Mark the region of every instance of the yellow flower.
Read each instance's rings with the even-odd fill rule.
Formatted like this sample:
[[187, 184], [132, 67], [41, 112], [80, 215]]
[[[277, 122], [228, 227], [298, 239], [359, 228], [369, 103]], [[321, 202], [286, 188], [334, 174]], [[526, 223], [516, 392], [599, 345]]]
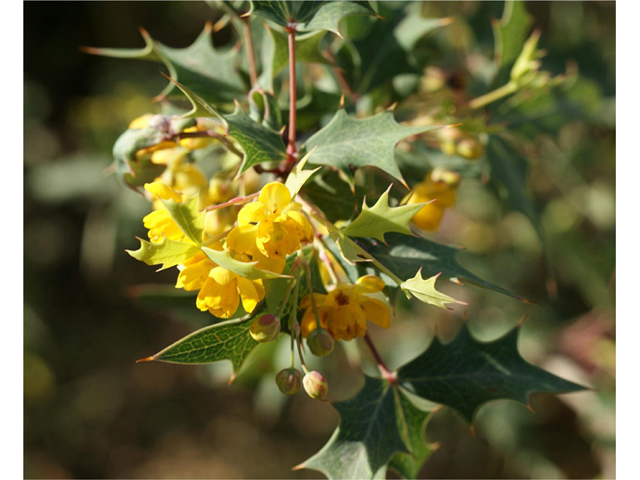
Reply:
[[[180, 146], [184, 147], [190, 150], [202, 149], [208, 146], [213, 142], [213, 138], [209, 137], [196, 137], [194, 138], [186, 138], [179, 141]], [[185, 129], [182, 131], [187, 133], [192, 132], [204, 131], [208, 128], [201, 128], [197, 126], [193, 126]]]
[[[383, 302], [377, 299], [369, 297], [368, 294], [380, 292], [384, 287], [384, 283], [380, 278], [373, 276], [364, 276], [357, 280], [356, 285], [348, 284], [340, 284], [333, 290], [326, 295], [320, 294], [314, 294], [321, 327], [330, 331], [336, 340], [350, 340], [357, 337], [362, 337], [366, 334], [367, 324], [367, 319], [377, 325], [384, 328], [390, 327], [390, 314], [388, 306]], [[316, 320], [310, 296], [306, 295], [300, 303], [300, 308], [306, 308], [301, 325], [302, 336], [306, 338], [316, 327]]]
[[132, 120], [128, 127], [130, 129], [143, 129], [148, 127], [150, 121], [155, 115], [151, 113], [143, 114], [143, 115]]
[[[208, 311], [215, 316], [221, 318], [229, 318], [235, 313], [241, 301], [245, 311], [251, 312], [264, 297], [265, 291], [261, 280], [250, 280], [223, 268], [211, 261], [204, 253], [200, 252], [186, 262], [177, 279], [176, 288], [183, 288], [188, 291], [200, 290], [197, 296], [196, 305], [201, 311]], [[249, 261], [248, 256], [236, 255], [236, 259], [242, 261]], [[221, 249], [218, 243], [212, 248]]]
[[445, 209], [454, 205], [456, 201], [456, 189], [459, 182], [459, 175], [453, 172], [441, 169], [437, 169], [427, 175], [424, 180], [413, 188], [410, 196], [404, 200], [407, 205], [426, 202], [430, 202], [417, 212], [412, 220], [419, 227], [428, 231], [433, 231], [438, 228], [443, 217]]
[[[267, 257], [284, 259], [288, 255], [298, 250], [302, 244], [306, 244], [313, 241], [314, 234], [313, 229], [304, 214], [300, 212], [301, 204], [292, 201], [288, 188], [281, 183], [273, 182], [263, 188], [257, 201], [246, 205], [241, 209], [238, 215], [238, 229], [252, 225], [257, 227], [255, 242], [260, 252]], [[253, 230], [247, 229], [247, 233], [253, 234]]]
[[[189, 241], [182, 231], [171, 217], [166, 209], [161, 204], [158, 208], [143, 218], [143, 224], [149, 230], [148, 233], [149, 238], [152, 243], [160, 243], [164, 236], [170, 240], [188, 242]], [[160, 182], [146, 183], [144, 188], [158, 198], [165, 200], [173, 200], [177, 202], [182, 202], [184, 197], [180, 193]]]

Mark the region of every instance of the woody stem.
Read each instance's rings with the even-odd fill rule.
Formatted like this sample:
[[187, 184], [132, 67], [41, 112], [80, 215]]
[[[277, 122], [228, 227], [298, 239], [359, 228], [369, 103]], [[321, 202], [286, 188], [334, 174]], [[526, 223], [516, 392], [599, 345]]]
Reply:
[[396, 377], [394, 372], [390, 371], [382, 359], [377, 350], [370, 337], [369, 333], [367, 332], [364, 337], [366, 343], [373, 355], [383, 378], [392, 384], [396, 384]]
[[244, 38], [246, 43], [247, 51], [247, 58], [249, 66], [249, 70], [251, 85], [252, 87], [256, 85], [258, 79], [256, 62], [255, 57], [253, 41], [251, 36], [250, 19], [247, 17], [242, 18], [243, 22], [243, 30]]
[[286, 29], [288, 36], [289, 58], [289, 94], [290, 98], [289, 107], [289, 118], [288, 143], [287, 152], [288, 156], [287, 160], [292, 163], [296, 161], [296, 144], [295, 146], [296, 138], [296, 68], [295, 41], [296, 29], [294, 24]]

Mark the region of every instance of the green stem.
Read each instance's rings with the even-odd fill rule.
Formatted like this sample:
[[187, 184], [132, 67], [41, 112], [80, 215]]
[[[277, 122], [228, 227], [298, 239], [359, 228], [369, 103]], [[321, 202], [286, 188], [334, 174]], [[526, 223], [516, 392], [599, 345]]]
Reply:
[[316, 322], [316, 329], [322, 328], [319, 319], [319, 315], [316, 304], [312, 285], [311, 280], [311, 272], [308, 263], [304, 257], [300, 255], [301, 262], [305, 270], [310, 299], [314, 313]]
[[289, 105], [289, 120], [288, 143], [287, 151], [288, 157], [288, 161], [292, 163], [296, 162], [296, 112], [296, 67], [295, 44], [295, 38], [296, 32], [295, 25], [294, 25], [287, 28], [289, 53], [289, 94], [290, 98]]
[[516, 83], [511, 81], [506, 84], [486, 94], [476, 98], [470, 101], [468, 105], [469, 109], [478, 109], [503, 98], [516, 92], [518, 88]]
[[289, 284], [285, 296], [279, 309], [276, 315], [276, 317], [281, 318], [283, 312], [288, 302], [290, 294], [292, 290], [294, 285], [297, 281], [298, 280], [294, 278]]

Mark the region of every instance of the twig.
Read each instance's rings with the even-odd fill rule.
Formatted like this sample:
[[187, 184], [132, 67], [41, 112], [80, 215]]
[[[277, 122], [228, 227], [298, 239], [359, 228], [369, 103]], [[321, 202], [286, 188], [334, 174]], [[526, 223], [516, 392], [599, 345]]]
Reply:
[[395, 373], [390, 370], [383, 361], [371, 339], [369, 333], [367, 332], [364, 337], [366, 343], [373, 355], [383, 378], [392, 384], [396, 384], [396, 377]]
[[204, 209], [207, 211], [211, 211], [215, 210], [236, 204], [246, 203], [256, 197], [260, 195], [260, 191], [252, 194], [245, 196], [236, 197], [224, 203], [209, 206]]
[[252, 40], [250, 24], [250, 17], [241, 17], [243, 24], [243, 33], [246, 44], [247, 52], [247, 57], [249, 68], [250, 79], [252, 87], [256, 85], [258, 80], [257, 69], [254, 50], [253, 40]]

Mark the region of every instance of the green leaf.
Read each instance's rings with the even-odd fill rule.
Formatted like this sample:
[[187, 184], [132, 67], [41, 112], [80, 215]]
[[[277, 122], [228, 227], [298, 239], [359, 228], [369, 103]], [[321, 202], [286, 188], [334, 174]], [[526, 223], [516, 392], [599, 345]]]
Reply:
[[113, 148], [113, 153], [114, 161], [117, 177], [125, 186], [139, 192], [139, 188], [145, 184], [151, 182], [165, 171], [166, 166], [152, 163], [149, 158], [145, 158], [137, 159], [136, 154], [139, 150], [156, 145], [163, 140], [164, 134], [155, 128], [147, 128], [143, 129], [127, 129], [116, 141]]
[[[236, 68], [236, 56], [233, 50], [222, 53], [214, 48], [211, 40], [212, 28], [211, 24], [207, 23], [203, 31], [198, 37], [193, 44], [186, 48], [171, 48], [155, 40], [145, 31], [140, 30], [147, 46], [141, 49], [109, 49], [91, 48], [85, 49], [86, 52], [116, 58], [129, 58], [153, 61], [159, 61], [165, 64], [172, 79], [181, 83], [189, 88], [208, 102], [229, 104], [236, 98], [246, 94], [247, 88]], [[175, 85], [170, 83], [160, 95], [162, 97], [175, 97]]]
[[247, 319], [225, 321], [199, 330], [185, 337], [154, 355], [139, 361], [157, 361], [180, 364], [205, 364], [225, 360], [231, 360], [234, 378], [250, 353], [258, 344], [249, 333], [249, 329], [253, 320], [264, 312], [260, 312]]
[[398, 427], [399, 420], [397, 416], [399, 393], [386, 380], [365, 376], [365, 385], [356, 396], [348, 400], [332, 404], [341, 416], [340, 424], [328, 442], [320, 451], [297, 468], [306, 468], [319, 471], [331, 479], [360, 479], [385, 478], [386, 465], [396, 452], [409, 452]]
[[480, 406], [490, 401], [500, 399], [511, 399], [524, 404], [528, 403], [529, 395], [534, 392], [543, 392], [557, 394], [584, 390], [584, 387], [557, 377], [525, 361], [518, 352], [517, 343], [519, 327], [513, 329], [502, 337], [490, 342], [480, 342], [472, 337], [464, 323], [456, 338], [448, 344], [444, 344], [436, 337], [424, 353], [398, 370], [397, 375], [398, 382], [422, 398], [449, 406], [460, 412], [467, 421], [471, 423]]
[[249, 102], [250, 114], [251, 119], [262, 124], [263, 126], [275, 131], [280, 131], [283, 125], [282, 118], [282, 114], [278, 106], [277, 101], [272, 94], [260, 89], [251, 91], [248, 98]]
[[[325, 31], [321, 31], [297, 36], [295, 42], [295, 54], [297, 63], [314, 63], [332, 65], [332, 62], [321, 54], [320, 43], [325, 35]], [[270, 74], [272, 78], [276, 77], [284, 68], [288, 66], [289, 58], [288, 39], [286, 33], [273, 29], [268, 29], [271, 38], [273, 43], [273, 50], [271, 53]]]
[[302, 190], [302, 195], [321, 210], [329, 221], [334, 223], [340, 220], [346, 221], [352, 217], [356, 206], [356, 198], [348, 183], [341, 178], [335, 171], [325, 168], [322, 172], [314, 177], [311, 182], [307, 182]]
[[257, 262], [242, 262], [234, 259], [228, 250], [224, 250], [220, 251], [212, 249], [206, 247], [202, 247], [202, 251], [206, 254], [209, 259], [220, 266], [247, 279], [253, 280], [273, 278], [291, 278], [290, 276], [278, 274], [268, 271], [256, 268]]
[[203, 240], [203, 234], [205, 213], [198, 210], [198, 194], [186, 199], [182, 202], [176, 202], [172, 200], [162, 200], [162, 202], [173, 220], [174, 220], [182, 232], [196, 245], [201, 245]]
[[153, 243], [140, 239], [141, 245], [139, 249], [134, 251], [130, 250], [126, 250], [132, 257], [149, 265], [156, 265], [163, 264], [159, 271], [183, 263], [200, 251], [200, 246], [189, 243], [174, 241], [163, 237], [161, 242]]
[[289, 190], [292, 198], [294, 198], [303, 186], [313, 174], [317, 172], [321, 167], [309, 170], [303, 170], [303, 169], [313, 152], [310, 152], [299, 161], [287, 177], [285, 185]]
[[397, 143], [407, 137], [440, 128], [436, 126], [408, 127], [401, 125], [395, 121], [392, 112], [386, 111], [365, 119], [358, 119], [348, 116], [344, 109], [340, 109], [326, 126], [307, 140], [303, 147], [308, 151], [315, 147], [313, 163], [332, 166], [342, 170], [348, 177], [352, 179], [352, 169], [373, 165], [405, 183], [394, 159], [394, 151]]
[[432, 411], [425, 411], [419, 408], [404, 394], [402, 390], [399, 390], [398, 415], [398, 428], [402, 432], [404, 427], [406, 430], [403, 438], [411, 453], [396, 453], [392, 458], [389, 464], [389, 468], [393, 469], [407, 479], [415, 479], [420, 472], [424, 464], [431, 455], [437, 449], [437, 445], [433, 445], [427, 444], [425, 437], [425, 427], [431, 416]]
[[[439, 244], [418, 236], [409, 236], [392, 233], [387, 238], [388, 246], [374, 240], [361, 240], [357, 243], [401, 279], [411, 279], [421, 269], [424, 274], [429, 277], [442, 273], [445, 278], [453, 279], [459, 282], [466, 282], [504, 294], [520, 300], [524, 299], [502, 288], [484, 280], [469, 271], [458, 262], [456, 255], [459, 249]], [[395, 286], [394, 282], [383, 275], [381, 276], [389, 286]]]
[[451, 309], [445, 305], [448, 303], [456, 303], [466, 305], [466, 302], [461, 302], [436, 290], [435, 283], [440, 274], [435, 275], [425, 280], [422, 277], [421, 268], [416, 274], [414, 278], [408, 280], [402, 283], [400, 287], [404, 292], [408, 292], [423, 302], [435, 306], [446, 309]]
[[357, 216], [355, 220], [342, 230], [344, 234], [353, 237], [368, 237], [375, 238], [384, 242], [384, 234], [391, 232], [402, 233], [408, 235], [414, 235], [409, 228], [409, 223], [413, 217], [425, 204], [421, 203], [396, 207], [390, 207], [388, 202], [389, 192], [393, 185], [390, 185], [388, 189], [381, 195], [376, 203], [373, 207], [368, 207], [365, 199], [361, 213]]
[[261, 1], [253, 0], [252, 4], [251, 13], [272, 21], [281, 26], [286, 27], [293, 21], [296, 25], [296, 30], [300, 32], [306, 32], [320, 30], [327, 30], [339, 34], [339, 23], [343, 18], [354, 15], [365, 15], [376, 16], [375, 12], [366, 1], [286, 1], [281, 0], [269, 1]]
[[495, 43], [495, 62], [500, 68], [495, 80], [495, 84], [501, 85], [507, 81], [509, 77], [509, 73], [513, 64], [520, 54], [527, 38], [532, 24], [531, 18], [527, 12], [523, 1], [506, 1], [504, 7], [502, 18], [493, 22], [493, 27]]
[[240, 146], [245, 154], [239, 171], [239, 175], [252, 167], [264, 162], [278, 162], [287, 158], [286, 149], [281, 134], [269, 128], [254, 121], [237, 104], [235, 111], [230, 115], [223, 116], [229, 127], [229, 136], [235, 140]]

